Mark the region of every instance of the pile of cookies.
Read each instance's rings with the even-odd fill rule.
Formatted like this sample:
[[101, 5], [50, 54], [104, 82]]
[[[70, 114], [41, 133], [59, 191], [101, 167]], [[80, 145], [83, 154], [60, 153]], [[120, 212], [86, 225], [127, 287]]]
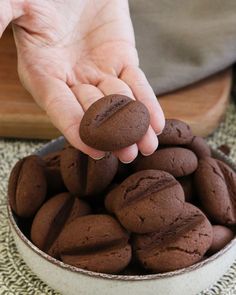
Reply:
[[[22, 231], [27, 235], [27, 228], [30, 228], [29, 237], [36, 246], [49, 255], [66, 263], [80, 268], [103, 273], [135, 275], [168, 272], [192, 265], [219, 251], [235, 236], [234, 229], [236, 222], [236, 173], [225, 163], [211, 156], [211, 151], [204, 139], [193, 135], [188, 125], [178, 120], [168, 119], [163, 132], [158, 138], [160, 144], [157, 150], [150, 156], [139, 155], [133, 163], [124, 165], [109, 151], [132, 144], [144, 135], [149, 125], [149, 117], [148, 112], [143, 105], [125, 97], [116, 95], [107, 97], [94, 104], [85, 115], [81, 125], [81, 136], [86, 143], [96, 148], [107, 151], [105, 157], [99, 160], [94, 160], [68, 144], [61, 150], [42, 157], [35, 155], [28, 156], [17, 162], [10, 175], [8, 192], [11, 208], [19, 219], [19, 224], [24, 224]], [[117, 132], [111, 128], [115, 124]], [[128, 123], [128, 133], [125, 127]]]

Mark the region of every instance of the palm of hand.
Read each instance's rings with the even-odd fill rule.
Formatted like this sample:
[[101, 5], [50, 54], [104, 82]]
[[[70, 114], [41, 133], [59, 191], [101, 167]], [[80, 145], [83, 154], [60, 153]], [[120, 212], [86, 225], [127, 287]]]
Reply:
[[[39, 5], [32, 2], [29, 6], [30, 16], [25, 15], [18, 19], [14, 26], [15, 37], [18, 51], [19, 71], [22, 82], [31, 93], [39, 104], [46, 110], [54, 123], [74, 146], [95, 157], [99, 157], [101, 153], [90, 148], [83, 144], [78, 135], [78, 127], [84, 111], [96, 100], [111, 93], [121, 93], [142, 100], [150, 110], [152, 115], [153, 111], [158, 111], [150, 123], [156, 132], [160, 131], [163, 126], [163, 114], [142, 72], [138, 67], [138, 59], [135, 47], [133, 33], [126, 1], [121, 0], [81, 1], [71, 0], [58, 2], [50, 1]], [[151, 126], [143, 139], [139, 143], [116, 153], [122, 161], [128, 162], [137, 155], [138, 148], [145, 154], [152, 152], [157, 146], [157, 139]], [[146, 96], [150, 95], [149, 100]]]

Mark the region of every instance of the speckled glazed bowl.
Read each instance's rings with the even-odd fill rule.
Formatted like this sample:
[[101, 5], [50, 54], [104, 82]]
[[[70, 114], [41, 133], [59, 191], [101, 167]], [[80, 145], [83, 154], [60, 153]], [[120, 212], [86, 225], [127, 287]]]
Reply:
[[[160, 274], [137, 276], [113, 275], [92, 272], [70, 266], [63, 263], [49, 256], [33, 245], [21, 231], [18, 225], [17, 217], [12, 212], [8, 203], [8, 211], [10, 224], [15, 242], [18, 249], [25, 261], [35, 274], [54, 289], [65, 295], [76, 295], [80, 294], [87, 295], [119, 295], [123, 294], [136, 295], [155, 295], [159, 294], [164, 295], [189, 295], [196, 294], [208, 287], [218, 280], [227, 270], [236, 258], [236, 237], [225, 247], [220, 251], [209, 258], [190, 267], [171, 272]], [[39, 151], [38, 154], [43, 155], [61, 149], [64, 143], [64, 139], [60, 138], [51, 142]], [[225, 156], [221, 152], [214, 151], [215, 156], [228, 163], [232, 168], [236, 170], [236, 166]]]

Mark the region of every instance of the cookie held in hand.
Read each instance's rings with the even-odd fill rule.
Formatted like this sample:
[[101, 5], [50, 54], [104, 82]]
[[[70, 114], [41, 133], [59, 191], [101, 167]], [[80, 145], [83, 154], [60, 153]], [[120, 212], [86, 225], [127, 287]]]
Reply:
[[131, 145], [139, 141], [147, 131], [150, 121], [150, 115], [145, 105], [140, 102], [123, 95], [114, 94], [112, 95], [106, 96], [100, 99], [90, 106], [90, 108], [85, 112], [80, 125], [80, 136], [84, 143], [96, 149], [103, 151], [115, 151]]

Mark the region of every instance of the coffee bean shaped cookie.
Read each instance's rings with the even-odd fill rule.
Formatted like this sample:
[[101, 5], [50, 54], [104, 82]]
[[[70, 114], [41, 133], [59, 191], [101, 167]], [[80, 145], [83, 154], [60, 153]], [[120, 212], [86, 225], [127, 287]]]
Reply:
[[80, 137], [86, 144], [96, 149], [104, 151], [114, 151], [131, 145], [139, 141], [147, 131], [150, 121], [149, 113], [145, 105], [126, 96], [116, 94], [106, 96], [100, 99], [90, 106], [90, 108], [85, 112], [80, 125]]
[[190, 129], [189, 125], [182, 121], [175, 119], [166, 119], [165, 126], [162, 132], [158, 137], [160, 146], [161, 145], [183, 145], [190, 144], [192, 140], [193, 136], [191, 129]]
[[215, 222], [222, 225], [236, 225], [236, 173], [226, 164], [219, 160], [208, 157], [200, 160], [198, 168], [195, 173], [194, 179], [195, 183], [195, 187], [197, 190], [198, 196], [201, 202], [202, 207], [207, 216]]
[[177, 217], [181, 214], [184, 204], [184, 193], [181, 186], [172, 175], [163, 171], [151, 170], [144, 170], [146, 171], [141, 171], [132, 175], [123, 182], [116, 188], [108, 194], [105, 201], [105, 205], [108, 210], [114, 213], [124, 227], [131, 232], [140, 233], [146, 233], [160, 230], [174, 222]]
[[158, 149], [152, 155], [140, 158], [137, 162], [135, 170], [137, 171], [144, 170], [148, 169], [161, 170], [165, 171], [171, 174], [175, 177], [180, 177], [188, 175], [194, 172], [197, 168], [198, 162], [196, 155], [191, 151], [187, 149], [180, 147], [170, 147], [166, 148]]
[[60, 163], [61, 151], [57, 151], [55, 152], [50, 153], [42, 158], [45, 161], [46, 169], [45, 168], [46, 173], [47, 183], [47, 187], [48, 195], [55, 195], [59, 193], [67, 191], [63, 181], [60, 168]]
[[219, 251], [227, 245], [235, 236], [234, 232], [230, 229], [224, 226], [218, 225], [214, 225], [213, 228], [213, 239], [212, 244], [208, 252], [211, 254], [213, 254]]
[[127, 233], [114, 218], [108, 215], [90, 215], [78, 218], [65, 227], [65, 228], [59, 239], [59, 246], [60, 256], [63, 262], [84, 269], [92, 271], [113, 274], [118, 273], [124, 269], [129, 263], [131, 259], [131, 247], [128, 243], [129, 237]]
[[193, 151], [198, 158], [210, 157], [211, 155], [211, 151], [209, 146], [205, 140], [204, 139], [204, 138], [198, 136], [194, 136], [190, 144], [185, 147]]
[[114, 155], [110, 153], [106, 153], [105, 157], [100, 160], [94, 160], [78, 150], [70, 146], [63, 150], [61, 154], [61, 171], [64, 182], [68, 190], [73, 194], [77, 194], [80, 196], [91, 196], [96, 195], [103, 191], [111, 182], [115, 175], [117, 171], [118, 165], [118, 159]]
[[62, 193], [53, 197], [46, 202], [40, 209], [37, 213], [33, 221], [31, 229], [31, 240], [38, 248], [52, 256], [58, 259], [58, 238], [63, 230], [66, 224], [70, 223], [75, 219], [80, 216], [86, 215], [90, 213], [90, 209], [88, 205], [84, 202], [78, 199], [73, 197], [68, 193]]
[[194, 186], [193, 175], [188, 175], [188, 176], [177, 178], [177, 180], [181, 185], [184, 191], [185, 197], [185, 201], [191, 203], [195, 201], [195, 193]]
[[24, 158], [18, 161], [12, 170], [10, 176], [8, 186], [8, 194], [10, 205], [13, 211], [20, 217], [32, 217], [40, 207], [44, 201], [46, 197], [47, 189], [47, 184], [45, 172], [45, 168], [43, 160], [39, 156], [33, 155]]
[[167, 228], [163, 231], [155, 232], [143, 235], [135, 235], [134, 239], [133, 248], [134, 254], [141, 264], [147, 269], [153, 272], [165, 272], [177, 270], [194, 264], [202, 259], [204, 255], [211, 245], [212, 241], [212, 226], [204, 214], [196, 207], [188, 203], [185, 203], [185, 207], [181, 216]]

